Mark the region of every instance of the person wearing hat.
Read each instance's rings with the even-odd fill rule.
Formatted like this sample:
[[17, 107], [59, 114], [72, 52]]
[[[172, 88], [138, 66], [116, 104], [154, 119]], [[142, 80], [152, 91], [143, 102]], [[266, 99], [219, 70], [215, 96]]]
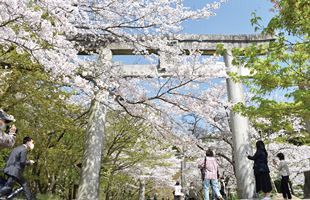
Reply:
[[10, 115], [9, 115], [2, 110], [0, 108], [0, 147], [13, 147], [15, 143], [16, 133], [17, 130], [15, 125], [12, 125], [7, 131], [7, 126], [9, 123], [14, 121], [14, 117]]

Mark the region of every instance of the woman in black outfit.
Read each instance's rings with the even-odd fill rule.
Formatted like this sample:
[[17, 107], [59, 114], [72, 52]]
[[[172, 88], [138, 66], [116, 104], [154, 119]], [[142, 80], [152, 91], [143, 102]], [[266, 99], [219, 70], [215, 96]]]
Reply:
[[268, 154], [265, 148], [263, 141], [257, 141], [256, 144], [256, 153], [252, 156], [248, 156], [248, 160], [249, 159], [254, 161], [254, 168], [253, 166], [256, 184], [256, 192], [259, 193], [260, 191], [264, 192], [265, 196], [264, 200], [270, 199], [268, 194], [272, 191], [271, 180], [269, 173], [270, 173], [268, 165]]

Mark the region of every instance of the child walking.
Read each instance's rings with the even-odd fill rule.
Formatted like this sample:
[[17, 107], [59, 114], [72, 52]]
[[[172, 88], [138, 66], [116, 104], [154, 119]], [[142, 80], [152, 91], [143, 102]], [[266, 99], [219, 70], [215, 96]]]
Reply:
[[281, 176], [281, 188], [282, 194], [284, 199], [292, 199], [292, 198], [289, 187], [289, 177], [290, 173], [288, 165], [286, 161], [285, 162], [285, 157], [283, 153], [278, 153], [277, 156], [280, 161], [278, 165], [275, 160], [273, 160], [275, 165], [276, 165], [278, 169]]

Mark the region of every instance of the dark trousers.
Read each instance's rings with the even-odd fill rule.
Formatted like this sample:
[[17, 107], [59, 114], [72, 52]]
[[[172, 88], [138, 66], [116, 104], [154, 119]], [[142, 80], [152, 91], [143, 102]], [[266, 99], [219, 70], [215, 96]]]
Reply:
[[289, 187], [289, 176], [282, 176], [281, 183], [281, 188], [283, 196], [283, 198], [285, 198], [292, 199], [292, 198]]
[[23, 178], [19, 178], [19, 179], [15, 177], [11, 176], [8, 175], [8, 179], [5, 185], [0, 191], [1, 194], [6, 194], [8, 190], [10, 190], [13, 186], [15, 182], [16, 182], [22, 186], [23, 188], [23, 190], [27, 200], [31, 200], [33, 199], [32, 196], [30, 189], [25, 179]]
[[181, 196], [174, 196], [174, 200], [181, 200]]

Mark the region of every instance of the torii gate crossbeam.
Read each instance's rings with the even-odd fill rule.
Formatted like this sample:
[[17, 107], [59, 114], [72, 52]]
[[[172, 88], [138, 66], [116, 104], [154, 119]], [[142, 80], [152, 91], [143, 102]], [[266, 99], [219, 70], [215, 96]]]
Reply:
[[[188, 52], [192, 49], [197, 49], [204, 55], [214, 55], [218, 44], [223, 44], [227, 51], [224, 56], [225, 65], [228, 71], [233, 71], [240, 74], [240, 68], [233, 66], [232, 61], [233, 57], [231, 51], [234, 48], [243, 48], [252, 45], [256, 45], [267, 44], [275, 39], [271, 36], [255, 35], [176, 35], [172, 37], [162, 37], [163, 40], [167, 40], [169, 45], [175, 46], [187, 52]], [[230, 117], [231, 127], [233, 138], [233, 148], [235, 173], [237, 180], [238, 193], [241, 199], [249, 199], [253, 198], [254, 192], [254, 181], [250, 162], [246, 158], [246, 153], [251, 151], [249, 133], [249, 126], [247, 118], [244, 117], [237, 113], [231, 112]], [[103, 37], [87, 35], [89, 36], [76, 36], [73, 40], [77, 42], [79, 46], [82, 46], [83, 51], [80, 51], [80, 54], [86, 54], [86, 52], [95, 52], [99, 53], [99, 49], [103, 48], [109, 51], [111, 55], [137, 55], [134, 53], [135, 47], [135, 43], [131, 41], [117, 41], [107, 36], [101, 36]], [[228, 77], [227, 82], [227, 90], [229, 99], [233, 104], [241, 102], [244, 102], [243, 88], [242, 83], [234, 81]], [[130, 70], [131, 66], [125, 66], [124, 76], [138, 77], [147, 75], [160, 74], [160, 71], [151, 71], [157, 69], [149, 66], [149, 68], [142, 68], [138, 70]], [[141, 41], [141, 42], [153, 39], [152, 37], [141, 36], [137, 36], [137, 41]], [[96, 151], [92, 146], [92, 148], [85, 146], [85, 152], [89, 148], [89, 153]], [[159, 53], [159, 49], [147, 49], [152, 53]], [[89, 188], [84, 191], [89, 192], [99, 188]], [[88, 171], [82, 171], [82, 175], [87, 176]], [[85, 168], [89, 169], [93, 166], [84, 166]], [[91, 158], [97, 155], [88, 155]], [[167, 74], [162, 74], [162, 76], [167, 76]], [[161, 66], [159, 67], [163, 68], [166, 66]]]

